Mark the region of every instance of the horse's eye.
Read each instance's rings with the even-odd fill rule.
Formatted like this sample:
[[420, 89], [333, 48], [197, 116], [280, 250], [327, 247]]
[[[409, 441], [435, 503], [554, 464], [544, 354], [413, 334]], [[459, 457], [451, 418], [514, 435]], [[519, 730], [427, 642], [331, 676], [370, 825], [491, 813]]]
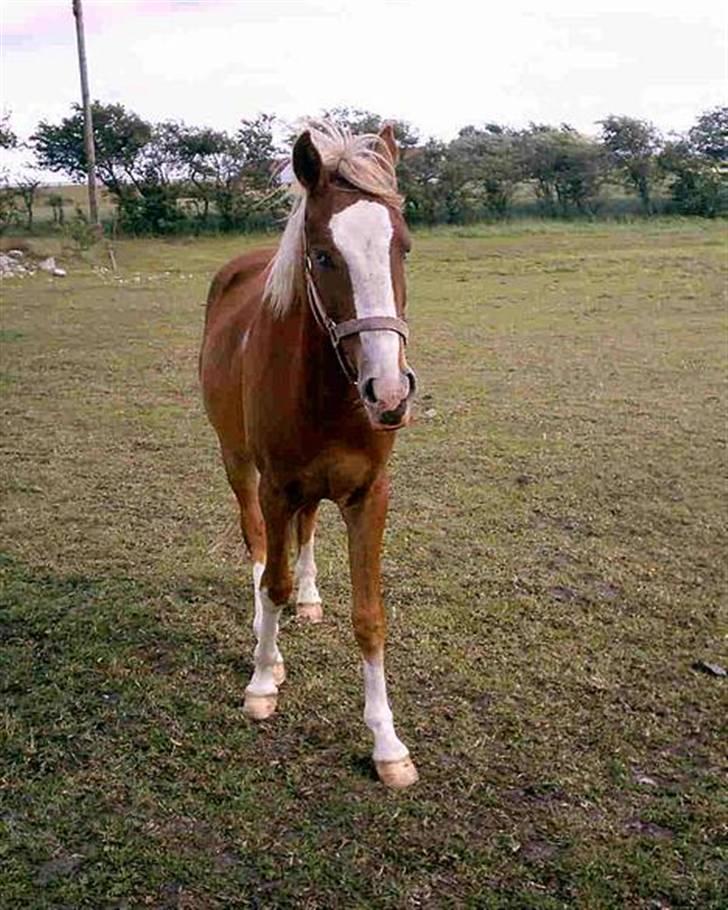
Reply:
[[320, 268], [329, 269], [334, 266], [333, 260], [329, 254], [322, 250], [314, 251], [314, 258], [316, 263]]

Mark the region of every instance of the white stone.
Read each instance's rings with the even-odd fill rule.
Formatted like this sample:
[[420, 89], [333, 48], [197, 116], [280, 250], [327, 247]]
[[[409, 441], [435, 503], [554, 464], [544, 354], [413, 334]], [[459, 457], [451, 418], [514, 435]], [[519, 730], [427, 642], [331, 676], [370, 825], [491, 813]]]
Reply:
[[8, 254], [0, 253], [0, 277], [21, 277], [29, 272], [17, 257], [13, 258]]

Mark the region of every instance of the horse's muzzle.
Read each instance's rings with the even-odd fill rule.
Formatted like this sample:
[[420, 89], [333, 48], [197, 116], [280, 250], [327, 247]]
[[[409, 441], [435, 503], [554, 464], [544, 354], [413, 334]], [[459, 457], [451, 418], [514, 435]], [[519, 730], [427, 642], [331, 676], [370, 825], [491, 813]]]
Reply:
[[[410, 404], [416, 388], [416, 374], [408, 367], [401, 373], [401, 380], [396, 391], [392, 387], [379, 388], [377, 382], [371, 378], [360, 384], [360, 394], [365, 404], [368, 416], [373, 427], [378, 430], [394, 430], [404, 427], [409, 423], [410, 415]], [[401, 394], [406, 390], [403, 398]]]

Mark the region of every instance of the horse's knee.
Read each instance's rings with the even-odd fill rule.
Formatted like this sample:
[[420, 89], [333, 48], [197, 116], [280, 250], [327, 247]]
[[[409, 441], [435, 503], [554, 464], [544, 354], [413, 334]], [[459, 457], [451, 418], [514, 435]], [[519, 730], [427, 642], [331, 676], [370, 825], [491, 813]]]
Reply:
[[264, 562], [266, 546], [265, 526], [261, 518], [253, 517], [241, 508], [241, 529], [246, 548], [254, 562]]
[[380, 654], [383, 650], [386, 633], [386, 625], [383, 610], [364, 613], [355, 612], [353, 618], [354, 633], [358, 644], [364, 656], [369, 657]]

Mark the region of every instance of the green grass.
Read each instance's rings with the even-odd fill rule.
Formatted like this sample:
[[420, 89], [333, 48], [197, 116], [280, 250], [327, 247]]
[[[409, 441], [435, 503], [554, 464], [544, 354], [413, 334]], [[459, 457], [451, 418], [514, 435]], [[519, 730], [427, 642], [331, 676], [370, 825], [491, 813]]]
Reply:
[[398, 728], [418, 763], [422, 781], [403, 795], [386, 792], [373, 780], [357, 655], [350, 629], [343, 531], [333, 508], [325, 507], [318, 539], [319, 578], [327, 612], [323, 626], [302, 628], [287, 618], [281, 641], [289, 672], [276, 717], [257, 727], [240, 713], [252, 655], [250, 574], [234, 532], [235, 512], [196, 388], [196, 355], [207, 283], [216, 266], [256, 239], [120, 242], [116, 277], [100, 248], [81, 258], [60, 260], [70, 276], [4, 280], [2, 318], [4, 540], [0, 667], [0, 904], [5, 907], [356, 908], [723, 908], [728, 900], [725, 879], [725, 681], [692, 670], [697, 659], [726, 663], [725, 233], [716, 223], [669, 221], [635, 225], [519, 225], [419, 232], [410, 263], [411, 359], [420, 376], [419, 420], [398, 439], [383, 575], [390, 616], [389, 681]]

